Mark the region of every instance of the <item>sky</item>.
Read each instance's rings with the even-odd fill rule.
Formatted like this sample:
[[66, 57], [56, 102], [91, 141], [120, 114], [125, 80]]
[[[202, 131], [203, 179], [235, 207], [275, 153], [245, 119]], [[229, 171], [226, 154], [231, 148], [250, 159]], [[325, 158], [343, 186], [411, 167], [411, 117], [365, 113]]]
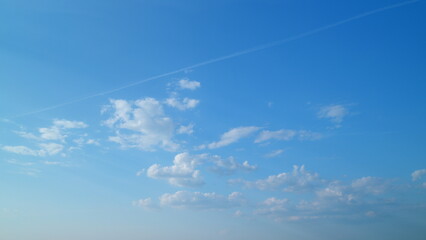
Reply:
[[11, 240], [176, 239], [272, 240], [387, 239], [422, 239], [426, 234], [426, 93], [426, 1], [368, 0], [218, 0], [214, 1], [128, 0], [83, 1], [47, 0], [36, 1], [0, 0], [0, 239]]

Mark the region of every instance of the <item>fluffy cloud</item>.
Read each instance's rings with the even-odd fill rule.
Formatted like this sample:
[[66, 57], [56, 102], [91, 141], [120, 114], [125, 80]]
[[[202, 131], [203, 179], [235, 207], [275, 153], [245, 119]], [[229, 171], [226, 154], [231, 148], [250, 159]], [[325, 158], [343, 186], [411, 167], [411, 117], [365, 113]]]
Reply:
[[178, 82], [178, 86], [182, 89], [185, 89], [194, 90], [200, 87], [201, 86], [200, 82], [196, 81], [191, 81], [187, 79], [182, 79]]
[[147, 176], [151, 178], [158, 179], [163, 179], [167, 180], [170, 184], [183, 187], [193, 187], [200, 186], [204, 184], [204, 182], [201, 176], [200, 171], [195, 169], [196, 166], [199, 165], [201, 160], [207, 156], [205, 155], [191, 155], [187, 153], [181, 153], [176, 155], [173, 161], [173, 165], [163, 167], [158, 164], [155, 164], [149, 167], [147, 171]]
[[339, 124], [343, 121], [344, 117], [348, 115], [348, 110], [342, 105], [327, 105], [329, 106], [325, 106], [320, 109], [317, 114], [318, 118], [323, 118], [328, 119], [335, 123]]
[[[164, 113], [161, 103], [153, 98], [144, 98], [134, 102], [130, 102], [125, 100], [110, 100], [111, 104], [109, 108], [113, 110], [113, 116], [104, 122], [106, 125], [117, 130], [116, 136], [110, 136], [108, 140], [119, 143], [122, 147], [131, 148], [138, 148], [147, 151], [152, 151], [159, 147], [170, 151], [174, 151], [178, 149], [179, 145], [172, 140], [174, 131], [174, 125], [172, 119], [166, 116]], [[124, 134], [119, 131], [128, 131], [132, 134]]]
[[422, 175], [426, 175], [426, 169], [420, 169], [415, 171], [410, 175], [412, 176], [412, 180], [415, 181], [419, 180], [424, 176]]
[[303, 165], [300, 167], [295, 165], [292, 172], [286, 172], [275, 175], [271, 175], [265, 179], [261, 179], [253, 182], [241, 180], [231, 180], [230, 183], [242, 183], [247, 186], [256, 188], [260, 190], [282, 190], [288, 192], [298, 192], [311, 191], [315, 189], [324, 184], [324, 180], [320, 179], [317, 173], [311, 173], [305, 170], [305, 168]]
[[183, 126], [183, 125], [178, 128], [177, 131], [178, 134], [186, 134], [190, 135], [194, 132], [193, 131], [194, 124], [190, 124], [186, 126]]
[[62, 140], [62, 141], [68, 136], [63, 133], [65, 129], [86, 128], [87, 126], [88, 125], [83, 122], [77, 121], [72, 121], [61, 119], [63, 120], [54, 120], [52, 126], [48, 128], [39, 128], [40, 136], [40, 138], [47, 140]]
[[219, 141], [208, 144], [208, 148], [212, 149], [217, 148], [218, 148], [229, 145], [235, 142], [236, 142], [242, 138], [246, 137], [260, 129], [259, 127], [251, 126], [247, 127], [240, 127], [232, 129], [222, 135]]
[[166, 99], [165, 103], [170, 106], [176, 108], [180, 110], [185, 110], [189, 109], [194, 108], [199, 104], [199, 100], [187, 98], [185, 96], [185, 98], [181, 100], [175, 97], [171, 97], [171, 98]]
[[[418, 181], [422, 179], [425, 174], [426, 176], [426, 169], [420, 169], [415, 171], [410, 175], [412, 176], [412, 180], [414, 181]], [[422, 184], [422, 187], [426, 188], [426, 182], [425, 180]]]
[[267, 141], [272, 139], [277, 140], [288, 141], [297, 138], [300, 140], [316, 140], [322, 138], [322, 134], [304, 130], [298, 130], [300, 131], [294, 130], [282, 129], [280, 130], [274, 131], [270, 131], [266, 130], [261, 132], [255, 140], [256, 143]]
[[214, 164], [213, 168], [212, 166], [212, 171], [221, 175], [229, 175], [234, 173], [237, 171], [252, 171], [256, 169], [257, 167], [248, 163], [248, 161], [243, 162], [242, 164], [237, 162], [233, 157], [230, 157], [226, 159], [221, 158], [220, 156], [214, 156], [210, 159]]
[[172, 194], [164, 194], [159, 198], [161, 206], [175, 207], [173, 208], [196, 209], [224, 209], [241, 206], [244, 202], [244, 198], [243, 198], [241, 193], [237, 192], [234, 192], [226, 196], [221, 195], [213, 192], [213, 193], [190, 192], [186, 191], [179, 191]]

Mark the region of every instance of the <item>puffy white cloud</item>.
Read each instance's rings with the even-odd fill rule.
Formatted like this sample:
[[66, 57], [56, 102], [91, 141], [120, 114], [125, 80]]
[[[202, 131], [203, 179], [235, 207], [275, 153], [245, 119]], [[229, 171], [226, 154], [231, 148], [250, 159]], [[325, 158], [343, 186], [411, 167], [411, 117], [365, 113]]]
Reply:
[[345, 116], [347, 116], [349, 112], [348, 111], [346, 107], [342, 105], [336, 105], [338, 104], [334, 105], [331, 105], [325, 106], [320, 109], [317, 114], [318, 118], [323, 118], [328, 119], [338, 124], [342, 122]]
[[183, 125], [178, 128], [177, 131], [178, 134], [186, 134], [190, 135], [194, 132], [193, 131], [194, 124], [190, 124], [186, 126], [183, 126]]
[[282, 190], [288, 192], [296, 192], [311, 191], [315, 189], [324, 184], [324, 180], [320, 179], [317, 173], [311, 173], [305, 170], [305, 168], [303, 165], [300, 167], [294, 164], [292, 172], [286, 172], [275, 175], [271, 175], [265, 179], [261, 179], [253, 182], [241, 180], [231, 180], [231, 183], [242, 183], [247, 186], [256, 188], [260, 190]]
[[425, 174], [426, 176], [426, 169], [420, 169], [415, 171], [411, 174], [412, 180], [413, 181], [417, 181], [421, 179]]
[[171, 98], [166, 99], [165, 103], [170, 106], [176, 108], [180, 110], [185, 110], [189, 109], [194, 108], [198, 105], [200, 101], [196, 99], [185, 98], [181, 100], [175, 97], [171, 97]]
[[300, 140], [316, 140], [322, 138], [322, 135], [319, 133], [303, 130], [298, 130], [280, 129], [282, 130], [273, 131], [265, 130], [261, 132], [255, 140], [256, 143], [267, 141], [272, 139], [277, 140], [288, 141], [293, 139], [296, 138]]
[[244, 138], [257, 131], [260, 129], [259, 127], [251, 126], [247, 127], [240, 127], [234, 128], [224, 133], [221, 137], [219, 141], [208, 144], [208, 148], [212, 149], [221, 147], [226, 146], [235, 142], [236, 142], [242, 138]]
[[[111, 104], [109, 107], [113, 110], [113, 116], [104, 122], [106, 125], [117, 130], [116, 136], [110, 136], [108, 140], [119, 143], [123, 147], [138, 148], [147, 151], [152, 151], [159, 147], [170, 151], [174, 151], [178, 149], [179, 145], [173, 141], [174, 127], [173, 120], [165, 115], [162, 106], [160, 102], [153, 98], [144, 98], [133, 102], [129, 102], [125, 100], [110, 100]], [[124, 134], [119, 131], [121, 130], [127, 130], [133, 132], [132, 134]]]
[[221, 175], [229, 175], [234, 173], [237, 171], [252, 171], [256, 169], [257, 167], [248, 163], [248, 161], [243, 162], [242, 164], [237, 162], [233, 157], [229, 157], [225, 159], [221, 158], [222, 157], [215, 155], [217, 156], [213, 156], [210, 160], [213, 162], [214, 166], [212, 167], [212, 171]]
[[200, 82], [196, 81], [191, 81], [187, 79], [183, 79], [179, 80], [178, 84], [181, 89], [185, 89], [194, 90], [200, 87], [201, 86]]
[[83, 122], [77, 121], [72, 121], [61, 119], [57, 119], [53, 121], [53, 125], [51, 127], [47, 128], [39, 128], [40, 136], [42, 139], [51, 140], [63, 140], [68, 136], [63, 133], [65, 129], [86, 128], [88, 125]]
[[66, 135], [63, 135], [61, 129], [60, 129], [56, 127], [52, 127], [48, 128], [39, 128], [40, 136], [42, 139], [51, 140], [62, 140], [66, 138]]
[[192, 192], [184, 191], [179, 191], [172, 194], [167, 193], [162, 195], [159, 199], [162, 206], [174, 207], [174, 208], [197, 209], [224, 209], [241, 206], [245, 201], [241, 193], [235, 192], [232, 193], [227, 196], [224, 196], [213, 192], [211, 193]]
[[180, 153], [175, 156], [172, 166], [167, 166], [163, 167], [159, 164], [155, 164], [149, 167], [147, 171], [147, 176], [151, 178], [158, 179], [163, 179], [167, 180], [170, 184], [183, 187], [194, 187], [203, 185], [204, 183], [199, 170], [196, 170], [195, 167], [201, 163], [199, 162], [207, 156], [203, 154], [199, 155], [191, 155], [187, 153]]

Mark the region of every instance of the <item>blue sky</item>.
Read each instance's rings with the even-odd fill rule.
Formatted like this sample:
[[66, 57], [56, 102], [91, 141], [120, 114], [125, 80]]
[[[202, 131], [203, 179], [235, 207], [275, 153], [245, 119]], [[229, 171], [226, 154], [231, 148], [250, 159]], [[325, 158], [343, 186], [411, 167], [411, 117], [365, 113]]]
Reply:
[[0, 1], [0, 224], [0, 238], [8, 240], [35, 239], [289, 239], [421, 239], [426, 233], [426, 151], [424, 137], [426, 133], [425, 82], [426, 5], [424, 1], [365, 0], [203, 1], [38, 1]]

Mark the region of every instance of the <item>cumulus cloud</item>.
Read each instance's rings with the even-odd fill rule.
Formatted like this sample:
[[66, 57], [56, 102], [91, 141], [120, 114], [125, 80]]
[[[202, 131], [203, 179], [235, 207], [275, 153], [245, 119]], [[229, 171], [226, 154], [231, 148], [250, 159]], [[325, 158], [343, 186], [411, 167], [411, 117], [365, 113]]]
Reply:
[[193, 192], [183, 191], [179, 191], [172, 194], [167, 193], [162, 195], [159, 199], [162, 206], [166, 206], [175, 208], [192, 209], [197, 209], [201, 210], [206, 209], [224, 209], [236, 207], [240, 206], [244, 203], [244, 199], [241, 193], [237, 192], [234, 192], [226, 196], [221, 195], [213, 192], [211, 193]]
[[181, 89], [185, 89], [194, 90], [200, 87], [201, 86], [200, 82], [196, 81], [191, 81], [187, 79], [181, 79], [180, 81], [179, 79], [178, 85]]
[[192, 99], [185, 97], [185, 98], [181, 100], [175, 97], [171, 97], [171, 98], [166, 99], [165, 104], [183, 111], [184, 110], [195, 108], [199, 103], [200, 101], [196, 99]]
[[51, 127], [45, 128], [39, 128], [40, 138], [47, 140], [62, 140], [62, 141], [68, 136], [63, 133], [65, 129], [86, 128], [88, 125], [83, 122], [77, 121], [71, 121], [62, 119], [57, 120], [59, 119], [53, 121], [53, 125]]
[[414, 181], [418, 181], [419, 180], [425, 175], [426, 175], [426, 169], [420, 169], [415, 171], [410, 175], [412, 176], [412, 180]]
[[[178, 149], [179, 145], [173, 141], [174, 127], [173, 120], [165, 115], [162, 106], [160, 102], [153, 98], [144, 98], [133, 102], [122, 100], [110, 100], [111, 105], [108, 107], [113, 110], [113, 116], [103, 122], [108, 126], [116, 130], [116, 136], [110, 136], [109, 140], [117, 143], [126, 148], [136, 148], [147, 151], [152, 151], [159, 147], [166, 150], [173, 151]], [[131, 133], [122, 134], [121, 131], [127, 131]]]
[[212, 163], [213, 162], [214, 166], [212, 167], [212, 171], [221, 175], [230, 175], [236, 172], [237, 171], [252, 171], [256, 169], [257, 167], [248, 163], [248, 161], [244, 161], [242, 164], [237, 162], [233, 157], [229, 157], [225, 159], [221, 158], [221, 157], [216, 155], [211, 158]]
[[303, 130], [298, 130], [280, 129], [282, 130], [273, 131], [265, 130], [261, 132], [255, 140], [255, 143], [259, 143], [270, 140], [276, 140], [287, 141], [292, 140], [296, 138], [300, 140], [317, 140], [323, 137], [320, 133], [319, 133]]
[[194, 129], [194, 124], [190, 124], [185, 126], [183, 125], [182, 125], [177, 129], [177, 133], [180, 134], [186, 134], [190, 135], [194, 132], [193, 127]]
[[348, 111], [346, 107], [342, 105], [336, 105], [331, 105], [325, 106], [320, 109], [317, 114], [318, 118], [321, 118], [328, 119], [337, 124], [339, 124], [343, 121], [344, 117], [348, 115], [349, 112]]
[[259, 127], [251, 126], [247, 127], [242, 127], [234, 128], [224, 133], [221, 137], [219, 141], [208, 144], [208, 148], [211, 149], [223, 147], [231, 144], [238, 141], [242, 138], [244, 138], [257, 131], [260, 129]]
[[151, 178], [158, 179], [162, 179], [167, 180], [170, 184], [182, 187], [195, 187], [203, 185], [204, 183], [199, 170], [194, 168], [201, 163], [199, 162], [207, 156], [203, 154], [199, 155], [191, 155], [187, 153], [181, 153], [176, 155], [173, 161], [173, 165], [163, 167], [159, 164], [155, 164], [149, 167], [147, 171], [147, 176]]

